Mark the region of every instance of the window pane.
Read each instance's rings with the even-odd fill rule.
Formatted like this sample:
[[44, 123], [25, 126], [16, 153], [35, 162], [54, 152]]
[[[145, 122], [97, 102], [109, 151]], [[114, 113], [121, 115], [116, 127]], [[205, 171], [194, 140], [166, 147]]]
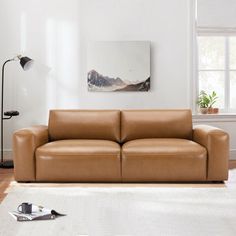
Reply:
[[214, 71], [200, 71], [199, 74], [199, 91], [203, 90], [207, 92], [207, 93], [211, 93], [214, 91], [216, 92], [218, 97], [218, 100], [213, 107], [224, 108], [224, 77], [225, 73], [224, 72]]
[[236, 69], [236, 37], [230, 37], [229, 41], [230, 45], [229, 43], [230, 53], [230, 69]]
[[198, 43], [199, 51], [198, 49], [199, 55], [199, 69], [225, 69], [225, 37], [219, 36], [212, 36], [204, 37], [206, 36], [201, 36], [199, 37], [198, 38]]
[[236, 72], [230, 72], [230, 108], [235, 109], [236, 107]]

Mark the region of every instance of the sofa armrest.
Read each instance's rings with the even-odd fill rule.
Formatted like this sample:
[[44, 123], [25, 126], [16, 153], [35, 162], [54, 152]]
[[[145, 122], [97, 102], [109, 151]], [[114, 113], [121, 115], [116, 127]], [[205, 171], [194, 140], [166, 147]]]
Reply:
[[207, 167], [208, 165], [207, 176], [207, 180], [214, 181], [218, 181], [227, 180], [228, 178], [228, 171], [229, 149], [229, 135], [225, 132], [222, 130], [218, 128], [206, 125], [198, 125], [194, 127], [193, 132], [193, 140], [203, 146], [207, 149], [208, 156], [208, 160]]
[[48, 142], [49, 138], [48, 137], [48, 127], [46, 126], [33, 126], [33, 127], [21, 129], [13, 133], [13, 148], [14, 168], [14, 172], [16, 181], [35, 181], [35, 177], [36, 173], [35, 172], [36, 167], [35, 166], [35, 152], [36, 148]]

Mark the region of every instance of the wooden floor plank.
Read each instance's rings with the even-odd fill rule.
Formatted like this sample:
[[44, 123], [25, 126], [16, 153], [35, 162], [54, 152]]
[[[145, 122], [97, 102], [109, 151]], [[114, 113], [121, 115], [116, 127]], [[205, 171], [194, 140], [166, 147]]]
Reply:
[[6, 191], [10, 185], [13, 180], [14, 182], [14, 178], [13, 169], [4, 169], [0, 168], [0, 204], [7, 195]]
[[236, 160], [230, 160], [229, 163], [229, 169], [235, 169], [236, 167]]

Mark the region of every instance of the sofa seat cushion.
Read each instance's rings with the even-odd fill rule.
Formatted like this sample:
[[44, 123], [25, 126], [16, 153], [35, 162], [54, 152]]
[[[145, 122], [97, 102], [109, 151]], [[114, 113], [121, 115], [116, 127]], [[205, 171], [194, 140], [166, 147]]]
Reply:
[[128, 182], [173, 181], [202, 181], [206, 180], [207, 165], [206, 167], [207, 159], [207, 152], [205, 148], [195, 142], [185, 139], [162, 138], [158, 139], [141, 139], [129, 141], [122, 146], [122, 180]]
[[40, 147], [36, 151], [36, 181], [67, 182], [116, 182], [121, 181], [121, 174], [120, 145], [113, 141], [99, 140], [61, 140], [48, 143]]

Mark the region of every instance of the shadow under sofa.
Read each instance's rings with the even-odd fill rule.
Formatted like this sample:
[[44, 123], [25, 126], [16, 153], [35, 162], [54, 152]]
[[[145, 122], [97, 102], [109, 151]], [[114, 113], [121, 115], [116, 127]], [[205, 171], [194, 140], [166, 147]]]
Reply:
[[13, 138], [14, 172], [16, 181], [23, 182], [178, 182], [221, 181], [228, 180], [229, 136], [222, 130], [211, 126], [200, 125], [193, 128], [191, 110], [186, 109], [178, 110], [54, 110], [50, 110], [48, 126], [35, 126], [18, 130], [14, 133]]

